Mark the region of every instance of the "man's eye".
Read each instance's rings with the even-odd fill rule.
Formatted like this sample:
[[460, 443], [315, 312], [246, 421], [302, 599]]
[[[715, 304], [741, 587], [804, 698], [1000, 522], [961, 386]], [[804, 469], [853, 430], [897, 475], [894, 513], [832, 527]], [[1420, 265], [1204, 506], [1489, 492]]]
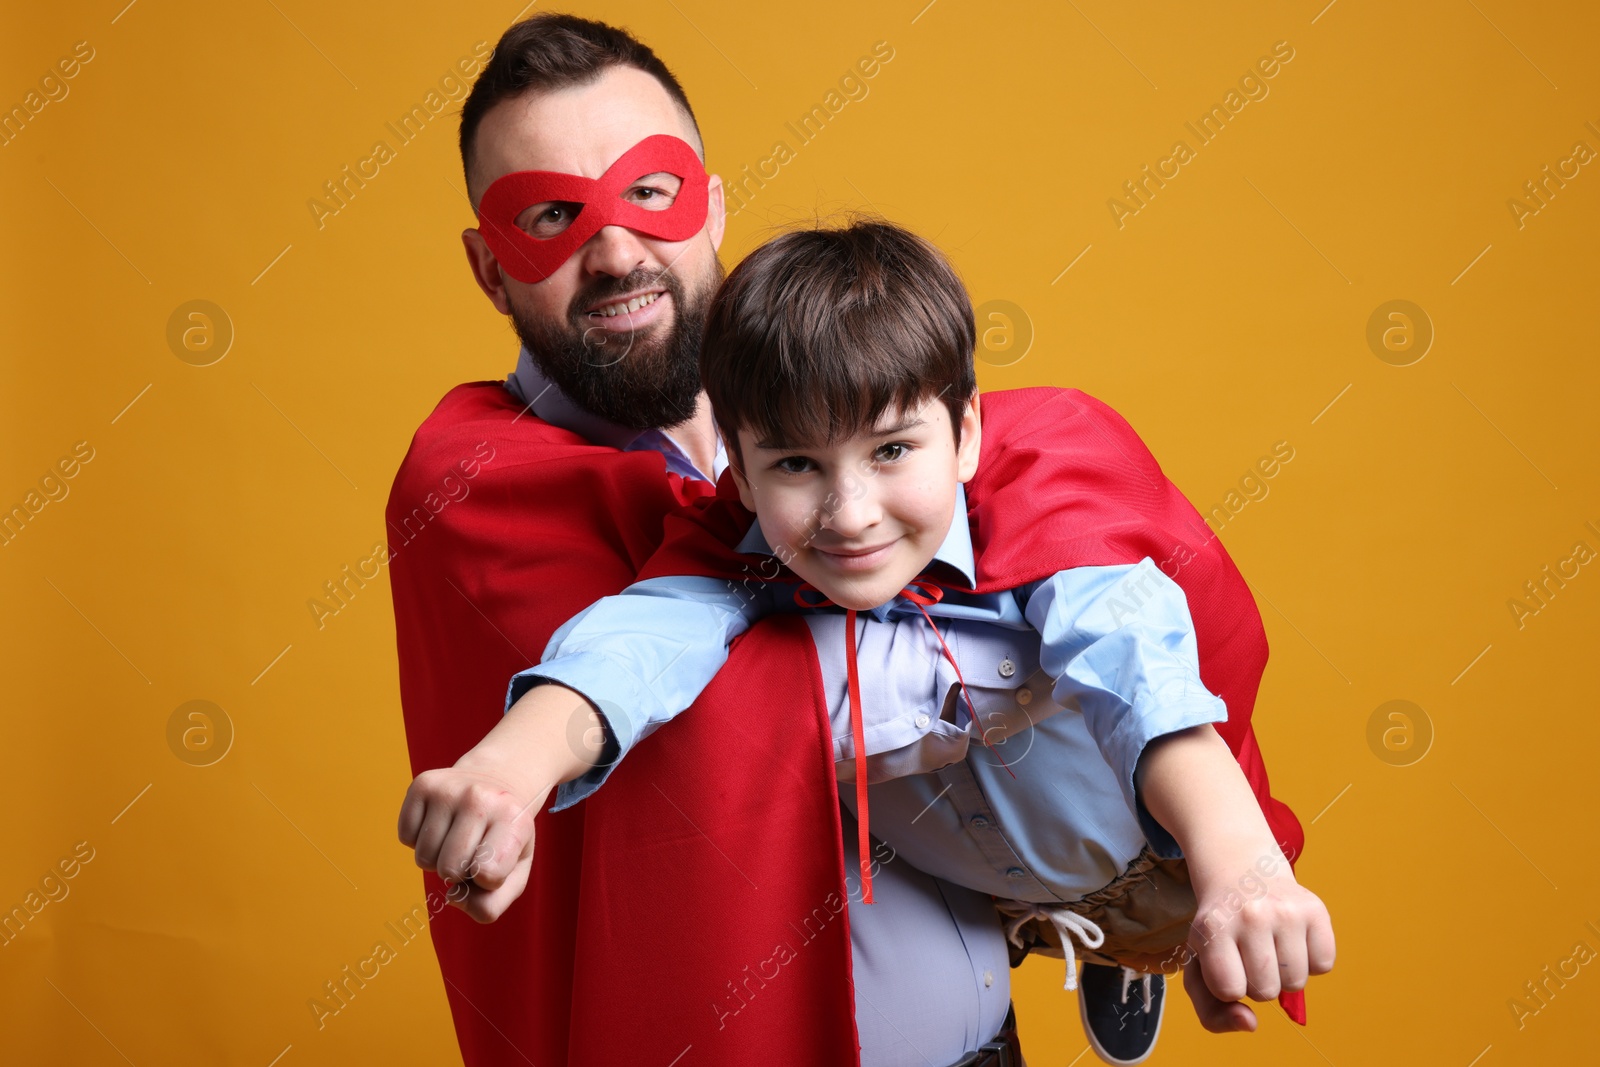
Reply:
[[671, 188], [659, 186], [641, 186], [632, 187], [627, 194], [635, 203], [649, 210], [665, 210], [671, 206], [675, 197], [675, 191]]
[[558, 235], [570, 226], [579, 213], [581, 205], [562, 202], [536, 206], [530, 213], [530, 219], [525, 228], [531, 236], [541, 239], [547, 239]]

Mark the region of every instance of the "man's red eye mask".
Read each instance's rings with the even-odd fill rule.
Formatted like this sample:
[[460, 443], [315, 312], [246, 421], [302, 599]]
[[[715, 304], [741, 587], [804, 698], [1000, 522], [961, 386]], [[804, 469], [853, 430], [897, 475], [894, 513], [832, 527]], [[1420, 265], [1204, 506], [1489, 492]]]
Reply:
[[[708, 175], [692, 147], [680, 138], [660, 133], [643, 139], [622, 155], [597, 179], [550, 171], [524, 171], [505, 174], [488, 187], [479, 206], [479, 230], [501, 266], [516, 280], [529, 284], [540, 282], [554, 273], [579, 247], [606, 225], [616, 225], [669, 242], [689, 239], [703, 227], [708, 213]], [[536, 239], [514, 223], [528, 206], [548, 202], [569, 202], [583, 205], [575, 221], [559, 234], [547, 239]], [[643, 176], [668, 172], [682, 181], [672, 206], [654, 211], [622, 199], [622, 194]]]

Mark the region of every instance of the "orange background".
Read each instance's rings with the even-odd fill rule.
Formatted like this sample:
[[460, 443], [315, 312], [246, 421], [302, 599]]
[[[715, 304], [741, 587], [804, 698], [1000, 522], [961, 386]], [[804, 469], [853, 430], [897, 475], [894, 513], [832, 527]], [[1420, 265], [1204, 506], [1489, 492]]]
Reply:
[[[1600, 618], [1600, 567], [1575, 561], [1536, 614], [1507, 607], [1545, 567], [1600, 549], [1593, 314], [1600, 173], [1576, 161], [1536, 214], [1523, 185], [1600, 142], [1595, 10], [1572, 2], [1531, 13], [1501, 0], [1409, 4], [1031, 5], [813, 3], [790, 11], [682, 0], [575, 7], [635, 30], [679, 73], [700, 115], [712, 169], [731, 180], [787, 142], [793, 154], [732, 220], [723, 258], [730, 265], [779, 225], [849, 207], [880, 211], [944, 246], [985, 308], [984, 388], [1075, 384], [1122, 410], [1202, 511], [1221, 505], [1280, 440], [1295, 457], [1233, 499], [1221, 536], [1255, 589], [1274, 650], [1256, 717], [1276, 785], [1310, 830], [1300, 876], [1329, 902], [1339, 933], [1339, 968], [1311, 989], [1312, 1027], [1298, 1032], [1269, 1008], [1255, 1037], [1205, 1035], [1175, 998], [1156, 1063], [1586, 1062], [1600, 979], [1576, 961], [1519, 1020], [1509, 1005], [1543, 969], [1600, 947], [1600, 872], [1589, 851], [1600, 734], [1585, 673]], [[320, 1030], [307, 1002], [421, 899], [421, 881], [394, 829], [407, 773], [386, 580], [370, 582], [319, 629], [308, 602], [381, 539], [387, 487], [413, 431], [448, 386], [508, 373], [518, 345], [468, 277], [457, 234], [470, 223], [455, 142], [460, 95], [319, 228], [307, 204], [482, 41], [489, 47], [517, 13], [511, 6], [106, 3], [14, 12], [0, 41], [0, 105], [10, 109], [85, 40], [93, 55], [0, 150], [6, 349], [0, 504], [38, 507], [0, 549], [0, 638], [8, 652], [0, 910], [21, 906], [63, 860], [75, 873], [0, 951], [8, 1050], [18, 1062], [270, 1064], [459, 1061], [438, 968], [425, 938], [406, 947]], [[1030, 1062], [1091, 1062], [1056, 961], [1030, 960], [1015, 980]], [[1282, 40], [1294, 54], [1208, 145], [1186, 130]], [[788, 129], [882, 40], [894, 56], [803, 146]], [[1182, 138], [1195, 155], [1140, 207], [1122, 189]], [[1435, 335], [1419, 361], [1420, 318], [1369, 345], [1368, 319], [1392, 299], [1414, 303]], [[212, 335], [169, 342], [169, 318], [189, 300], [213, 302]], [[185, 742], [182, 706], [198, 699], [215, 707]]]

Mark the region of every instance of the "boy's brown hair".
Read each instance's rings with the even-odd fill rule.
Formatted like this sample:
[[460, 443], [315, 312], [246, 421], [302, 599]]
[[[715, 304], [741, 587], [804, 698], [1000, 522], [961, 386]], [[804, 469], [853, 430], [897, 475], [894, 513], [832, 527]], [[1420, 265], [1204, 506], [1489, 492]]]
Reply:
[[766, 446], [781, 448], [824, 443], [870, 431], [885, 411], [910, 409], [926, 398], [944, 402], [958, 438], [963, 408], [976, 392], [974, 315], [967, 291], [952, 266], [930, 242], [884, 220], [863, 219], [836, 226], [789, 232], [757, 248], [728, 276], [709, 305], [701, 349], [701, 376], [720, 430], [738, 461], [738, 429], [750, 430]]

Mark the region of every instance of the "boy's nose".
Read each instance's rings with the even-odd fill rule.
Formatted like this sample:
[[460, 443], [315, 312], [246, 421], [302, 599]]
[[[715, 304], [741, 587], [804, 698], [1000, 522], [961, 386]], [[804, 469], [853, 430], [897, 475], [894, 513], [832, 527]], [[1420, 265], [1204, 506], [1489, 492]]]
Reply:
[[882, 513], [875, 494], [858, 480], [836, 485], [831, 490], [831, 502], [837, 506], [831, 512], [824, 508], [824, 525], [840, 537], [846, 539], [854, 539], [881, 521]]

